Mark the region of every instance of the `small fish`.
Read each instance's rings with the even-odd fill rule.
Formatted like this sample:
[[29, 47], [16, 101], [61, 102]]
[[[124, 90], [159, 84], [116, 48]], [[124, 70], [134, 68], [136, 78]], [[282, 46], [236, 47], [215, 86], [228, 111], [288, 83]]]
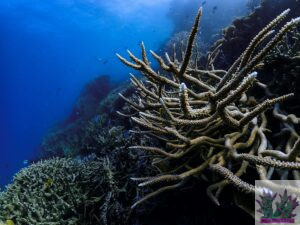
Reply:
[[203, 1], [201, 4], [203, 7], [206, 3], [206, 1]]
[[218, 8], [217, 6], [214, 6], [212, 10], [213, 15], [214, 14]]
[[262, 69], [264, 65], [264, 63], [260, 63], [256, 65], [255, 67], [256, 71], [258, 69]]
[[53, 183], [53, 179], [49, 178], [48, 178], [44, 185], [46, 188], [50, 187]]
[[29, 161], [28, 160], [24, 160], [23, 163], [24, 165], [28, 165]]
[[108, 62], [108, 60], [104, 60], [103, 63], [103, 64], [107, 64]]
[[15, 225], [15, 222], [14, 224], [13, 220], [8, 219], [7, 221], [6, 219], [6, 225]]

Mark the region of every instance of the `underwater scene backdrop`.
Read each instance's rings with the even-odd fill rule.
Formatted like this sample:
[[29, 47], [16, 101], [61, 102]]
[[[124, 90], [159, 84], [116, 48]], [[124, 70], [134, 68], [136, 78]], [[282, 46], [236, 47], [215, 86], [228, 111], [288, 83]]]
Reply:
[[0, 114], [0, 224], [153, 224], [157, 225], [212, 224], [254, 224], [254, 180], [290, 179], [298, 180], [300, 142], [298, 125], [300, 121], [299, 105], [300, 39], [299, 29], [300, 3], [296, 0], [130, 0], [126, 1], [78, 0], [59, 0], [49, 1], [27, 0], [0, 1], [1, 32], [0, 73], [0, 102], [2, 106]]
[[[152, 50], [159, 50], [172, 34], [186, 25], [192, 24], [193, 14], [196, 10], [197, 1], [173, 1], [169, 0], [159, 1], [73, 1], [65, 0], [46, 1], [24, 0], [14, 0], [10, 1], [1, 1], [0, 10], [2, 35], [1, 40], [1, 90], [4, 103], [1, 117], [3, 124], [1, 139], [6, 145], [1, 145], [1, 185], [6, 184], [10, 179], [11, 175], [21, 167], [25, 160], [35, 159], [42, 138], [52, 126], [69, 115], [76, 99], [86, 83], [101, 75], [108, 76], [111, 81], [117, 81], [128, 80], [129, 69], [121, 65], [116, 56], [115, 52], [123, 52], [130, 48], [133, 52], [138, 50], [140, 42], [144, 41]], [[227, 25], [236, 16], [245, 14], [246, 6], [245, 1], [230, 1], [226, 4], [221, 5], [222, 1], [215, 0], [206, 2], [207, 13], [211, 14], [214, 7], [226, 7], [226, 12], [217, 11], [213, 14], [221, 18], [212, 25], [207, 25], [209, 29], [214, 29], [215, 34], [210, 31], [210, 35], [217, 34], [219, 29]], [[182, 15], [185, 21], [174, 21]], [[175, 28], [175, 23], [184, 23], [177, 25], [182, 27]], [[211, 23], [207, 14], [207, 24]]]

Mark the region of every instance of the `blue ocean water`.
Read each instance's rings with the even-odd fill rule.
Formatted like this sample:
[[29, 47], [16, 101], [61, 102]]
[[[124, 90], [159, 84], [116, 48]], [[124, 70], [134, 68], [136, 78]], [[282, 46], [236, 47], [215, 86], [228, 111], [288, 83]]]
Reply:
[[[32, 159], [36, 157], [38, 147], [43, 137], [54, 124], [63, 119], [69, 114], [75, 101], [85, 84], [99, 75], [109, 75], [112, 80], [119, 81], [128, 79], [129, 69], [123, 66], [115, 56], [116, 51], [125, 55], [127, 48], [138, 54], [140, 41], [144, 41], [148, 49], [159, 50], [162, 44], [168, 40], [174, 29], [174, 25], [170, 17], [172, 13], [172, 7], [192, 2], [202, 4], [204, 8], [203, 25], [204, 29], [213, 29], [217, 30], [229, 24], [233, 18], [245, 13], [246, 0], [209, 0], [205, 1], [185, 0], [26, 0], [1, 0], [0, 5], [0, 102], [1, 106], [0, 119], [0, 186], [7, 184], [18, 170], [25, 165], [24, 160]], [[185, 13], [190, 16], [190, 11]]]

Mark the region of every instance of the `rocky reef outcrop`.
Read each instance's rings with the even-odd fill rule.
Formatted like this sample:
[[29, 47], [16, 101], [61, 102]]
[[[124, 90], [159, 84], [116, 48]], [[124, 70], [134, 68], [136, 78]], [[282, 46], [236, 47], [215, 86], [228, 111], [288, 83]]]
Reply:
[[263, 0], [260, 5], [249, 15], [244, 17], [239, 18], [233, 21], [231, 25], [223, 29], [223, 34], [221, 39], [215, 42], [213, 49], [222, 42], [220, 56], [215, 63], [216, 67], [226, 69], [231, 65], [247, 46], [248, 44], [261, 29], [269, 23], [267, 22], [271, 20], [277, 15], [287, 8], [291, 8], [291, 12], [287, 16], [287, 20], [299, 16], [300, 12], [300, 6], [298, 1], [292, 0]]
[[[118, 84], [110, 82], [109, 78], [106, 76], [100, 76], [100, 77], [90, 82], [83, 90], [77, 100], [69, 116], [65, 120], [58, 124], [45, 136], [41, 145], [40, 150], [42, 157], [60, 156], [69, 157], [73, 157], [79, 155], [85, 155], [93, 153], [98, 153], [98, 149], [107, 148], [113, 148], [120, 144], [118, 140], [123, 133], [109, 132], [115, 130], [122, 130], [124, 126], [126, 127], [128, 123], [122, 121], [118, 117], [115, 111], [123, 107], [124, 103], [119, 99], [118, 92], [124, 92], [126, 95], [130, 93], [130, 88], [126, 88], [126, 83], [118, 87]], [[107, 145], [109, 141], [111, 145]]]

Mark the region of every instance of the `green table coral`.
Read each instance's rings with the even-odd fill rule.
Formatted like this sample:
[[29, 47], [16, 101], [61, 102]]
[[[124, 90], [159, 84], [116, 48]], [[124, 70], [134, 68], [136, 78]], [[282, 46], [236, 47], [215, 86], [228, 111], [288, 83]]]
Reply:
[[25, 225], [42, 225], [95, 224], [91, 221], [102, 221], [105, 225], [108, 204], [112, 209], [112, 201], [108, 201], [108, 196], [113, 199], [117, 189], [114, 185], [113, 174], [108, 159], [99, 159], [95, 158], [89, 159], [76, 159], [56, 158], [39, 162], [23, 169], [15, 175], [13, 183], [8, 185], [5, 192], [0, 193], [0, 221], [12, 221], [16, 224]]

